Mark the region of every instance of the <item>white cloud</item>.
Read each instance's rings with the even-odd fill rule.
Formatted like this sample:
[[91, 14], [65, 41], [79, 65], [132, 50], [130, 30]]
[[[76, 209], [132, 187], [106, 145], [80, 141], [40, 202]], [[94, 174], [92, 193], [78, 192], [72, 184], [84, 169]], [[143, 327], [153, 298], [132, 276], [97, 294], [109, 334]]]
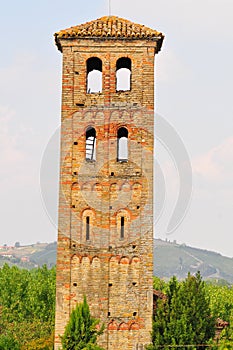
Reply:
[[227, 139], [221, 144], [213, 148], [206, 153], [194, 159], [193, 164], [194, 173], [198, 178], [206, 183], [209, 183], [218, 186], [227, 186], [232, 187], [233, 181], [233, 136]]

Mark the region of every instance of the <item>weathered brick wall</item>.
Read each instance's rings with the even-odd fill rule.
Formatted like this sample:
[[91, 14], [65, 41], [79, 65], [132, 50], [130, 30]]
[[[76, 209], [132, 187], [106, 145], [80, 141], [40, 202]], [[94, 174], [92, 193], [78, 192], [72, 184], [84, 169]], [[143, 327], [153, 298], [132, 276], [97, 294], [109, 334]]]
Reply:
[[[107, 350], [123, 350], [142, 349], [144, 345], [150, 342], [150, 334], [152, 327], [153, 219], [153, 157], [154, 123], [154, 58], [156, 42], [148, 40], [108, 40], [103, 38], [98, 40], [86, 39], [60, 40], [63, 52], [62, 112], [60, 173], [59, 218], [57, 265], [57, 291], [55, 349], [59, 349], [60, 340], [59, 335], [63, 334], [71, 311], [77, 303], [82, 301], [85, 293], [93, 315], [101, 319], [105, 324], [105, 332], [98, 342]], [[103, 93], [86, 94], [86, 62], [89, 57], [99, 57], [102, 61], [102, 67]], [[116, 61], [122, 57], [129, 57], [132, 62], [131, 91], [116, 92]], [[117, 162], [117, 129], [123, 125], [128, 131], [128, 162]], [[85, 161], [86, 129], [89, 125], [96, 129], [97, 142], [96, 162]], [[85, 216], [90, 217], [90, 239], [86, 241], [85, 230]], [[121, 216], [125, 216], [124, 239], [120, 236]]]

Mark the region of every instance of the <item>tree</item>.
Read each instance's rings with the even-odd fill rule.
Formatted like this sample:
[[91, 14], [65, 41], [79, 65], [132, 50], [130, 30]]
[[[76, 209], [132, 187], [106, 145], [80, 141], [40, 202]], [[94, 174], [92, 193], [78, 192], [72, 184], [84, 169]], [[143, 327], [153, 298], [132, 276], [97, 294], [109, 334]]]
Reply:
[[83, 303], [77, 304], [76, 308], [71, 312], [70, 319], [65, 329], [64, 335], [62, 337], [61, 335], [62, 347], [63, 350], [104, 350], [97, 345], [97, 337], [102, 334], [104, 329], [103, 325], [98, 331], [97, 327], [99, 324], [99, 320], [94, 318], [91, 316], [89, 307], [87, 303], [86, 297], [84, 297]]
[[[204, 283], [201, 278], [200, 273], [197, 273], [195, 277], [189, 274], [185, 281], [178, 283], [175, 277], [171, 279], [168, 285], [166, 293], [166, 300], [164, 301], [159, 300], [153, 322], [152, 341], [152, 345], [148, 346], [148, 350], [160, 349], [162, 345], [164, 349], [169, 349], [169, 346], [174, 345], [188, 345], [190, 349], [198, 349], [202, 350], [206, 347], [200, 346], [197, 344], [207, 344], [210, 339], [215, 335], [215, 322], [214, 318], [211, 314], [209, 300], [206, 294]], [[189, 346], [194, 344], [193, 348]]]
[[[53, 349], [53, 336], [55, 309], [55, 268], [50, 270], [45, 266], [35, 269], [29, 271], [25, 269], [20, 269], [15, 266], [10, 267], [6, 263], [0, 270], [0, 350], [37, 349], [45, 349], [43, 350]], [[28, 345], [32, 343], [31, 347]]]

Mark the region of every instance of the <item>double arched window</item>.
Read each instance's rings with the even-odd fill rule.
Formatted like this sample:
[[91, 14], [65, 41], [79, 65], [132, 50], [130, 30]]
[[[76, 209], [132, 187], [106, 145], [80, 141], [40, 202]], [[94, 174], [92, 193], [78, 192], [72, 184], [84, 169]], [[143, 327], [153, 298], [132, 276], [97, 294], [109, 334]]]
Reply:
[[87, 75], [87, 93], [98, 93], [102, 92], [102, 61], [98, 58], [96, 57], [92, 57], [88, 59], [86, 63]]
[[122, 127], [118, 129], [117, 134], [117, 161], [122, 162], [126, 162], [128, 159], [128, 130], [124, 127]]
[[122, 57], [117, 60], [116, 67], [116, 91], [130, 91], [131, 89], [131, 59], [126, 57]]
[[[128, 130], [124, 127], [120, 127], [117, 131], [117, 161], [120, 162], [127, 162], [128, 160]], [[96, 161], [96, 129], [90, 126], [86, 129], [86, 131], [85, 135], [86, 139], [85, 147], [86, 159], [88, 161]]]
[[[88, 94], [95, 93], [102, 93], [102, 60], [97, 57], [90, 57], [86, 62], [86, 69], [87, 75], [86, 80], [87, 90], [86, 90]], [[131, 59], [127, 57], [122, 57], [117, 60], [116, 65], [116, 91], [131, 91]]]

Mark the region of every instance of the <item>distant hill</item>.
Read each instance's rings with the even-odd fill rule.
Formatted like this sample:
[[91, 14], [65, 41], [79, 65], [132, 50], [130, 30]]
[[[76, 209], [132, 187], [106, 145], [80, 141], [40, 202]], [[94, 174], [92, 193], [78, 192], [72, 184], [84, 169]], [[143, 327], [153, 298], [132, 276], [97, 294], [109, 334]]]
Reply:
[[54, 243], [38, 243], [30, 245], [24, 246], [9, 247], [7, 246], [0, 247], [0, 266], [3, 266], [5, 262], [11, 265], [16, 265], [20, 267], [29, 269], [35, 267], [41, 266], [45, 264], [49, 267], [53, 267], [56, 263], [56, 259], [57, 243], [53, 242]]
[[[168, 279], [174, 275], [179, 279], [182, 279], [186, 277], [188, 272], [194, 273], [200, 271], [204, 279], [224, 280], [233, 285], [233, 258], [225, 257], [218, 253], [214, 252], [190, 247], [183, 244], [178, 244], [175, 242], [165, 241], [158, 239], [154, 239], [154, 275], [163, 278]], [[26, 268], [31, 268], [47, 264], [48, 267], [53, 267], [56, 263], [56, 256], [57, 242], [51, 243], [38, 243], [26, 246], [8, 247], [6, 246], [0, 247], [0, 266], [7, 262], [10, 265], [15, 265]]]
[[176, 242], [172, 242], [156, 239], [154, 242], [154, 275], [163, 278], [169, 278], [174, 275], [179, 279], [182, 279], [186, 277], [188, 272], [193, 274], [200, 270], [203, 279], [225, 280], [233, 285], [233, 258], [225, 257], [218, 253], [206, 250], [190, 247], [183, 244], [176, 244]]

